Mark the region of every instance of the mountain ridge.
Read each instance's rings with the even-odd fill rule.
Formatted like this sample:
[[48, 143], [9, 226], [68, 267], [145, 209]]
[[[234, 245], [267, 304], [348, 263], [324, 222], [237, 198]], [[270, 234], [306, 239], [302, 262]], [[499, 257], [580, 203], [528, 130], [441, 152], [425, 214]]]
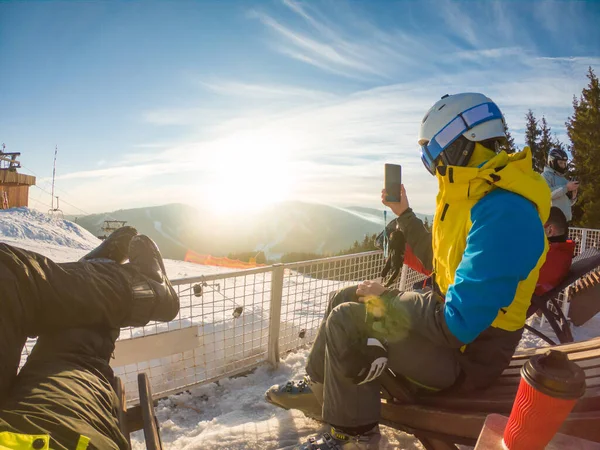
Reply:
[[[284, 253], [297, 252], [324, 254], [333, 254], [351, 247], [354, 241], [362, 241], [364, 236], [379, 233], [383, 228], [383, 212], [375, 209], [358, 207], [342, 208], [321, 204], [289, 201], [273, 205], [256, 212], [237, 215], [215, 215], [202, 208], [197, 208], [184, 203], [174, 203], [158, 206], [134, 208], [77, 217], [75, 222], [98, 237], [106, 233], [101, 230], [104, 220], [126, 220], [127, 224], [136, 227], [140, 233], [146, 234], [157, 242], [166, 258], [183, 259], [188, 250], [220, 256], [241, 252], [263, 251], [269, 260], [279, 259]], [[395, 216], [390, 212], [388, 216], [388, 223]], [[431, 216], [419, 215], [425, 217], [431, 220]]]

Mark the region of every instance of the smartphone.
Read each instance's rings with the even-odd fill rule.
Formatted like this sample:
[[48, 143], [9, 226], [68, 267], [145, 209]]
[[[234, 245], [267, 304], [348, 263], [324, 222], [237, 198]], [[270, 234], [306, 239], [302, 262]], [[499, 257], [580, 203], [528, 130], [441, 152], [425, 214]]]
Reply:
[[391, 202], [400, 202], [401, 198], [401, 186], [402, 182], [401, 175], [402, 172], [401, 165], [391, 164], [385, 164], [384, 186], [386, 191], [386, 201]]

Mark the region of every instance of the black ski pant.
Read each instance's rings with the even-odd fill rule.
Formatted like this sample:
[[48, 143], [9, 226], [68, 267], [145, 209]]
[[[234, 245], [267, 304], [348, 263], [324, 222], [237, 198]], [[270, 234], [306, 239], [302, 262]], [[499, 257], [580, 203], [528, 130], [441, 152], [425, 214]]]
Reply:
[[[108, 363], [120, 327], [130, 325], [133, 305], [131, 281], [138, 274], [134, 268], [111, 263], [80, 262], [57, 264], [38, 254], [0, 243], [0, 431], [20, 432], [27, 434], [52, 434], [52, 449], [75, 448], [80, 434], [90, 439], [90, 448], [126, 448], [126, 442], [118, 429], [115, 413], [116, 397], [111, 387], [113, 375]], [[26, 364], [17, 377], [21, 353], [28, 336], [39, 338]]]

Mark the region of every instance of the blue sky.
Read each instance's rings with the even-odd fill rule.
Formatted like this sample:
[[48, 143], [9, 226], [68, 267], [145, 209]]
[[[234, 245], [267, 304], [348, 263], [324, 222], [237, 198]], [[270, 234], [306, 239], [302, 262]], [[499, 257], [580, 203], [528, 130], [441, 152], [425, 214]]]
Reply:
[[232, 213], [252, 211], [269, 202], [294, 199], [338, 205], [378, 207], [385, 162], [401, 163], [408, 195], [415, 210], [432, 213], [437, 183], [422, 167], [415, 138], [424, 112], [443, 94], [479, 90], [500, 105], [518, 145], [522, 146], [525, 113], [530, 107], [538, 117], [545, 116], [559, 137], [565, 139], [564, 122], [572, 111], [571, 100], [586, 84], [587, 66], [600, 69], [600, 2], [566, 1], [268, 1], [212, 1], [140, 2], [0, 2], [0, 139], [10, 151], [22, 152], [23, 172], [37, 175], [39, 187], [31, 189], [31, 206], [45, 211], [49, 206], [54, 145], [58, 145], [57, 190], [63, 211], [78, 214], [180, 202]]

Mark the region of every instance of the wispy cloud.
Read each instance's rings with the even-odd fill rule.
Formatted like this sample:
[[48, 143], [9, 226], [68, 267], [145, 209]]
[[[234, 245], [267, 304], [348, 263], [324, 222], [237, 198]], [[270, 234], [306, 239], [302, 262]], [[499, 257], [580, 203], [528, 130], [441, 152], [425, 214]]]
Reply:
[[[422, 115], [442, 94], [466, 91], [480, 91], [490, 96], [503, 110], [518, 144], [522, 144], [525, 111], [532, 108], [538, 117], [545, 116], [556, 133], [563, 137], [565, 120], [570, 113], [572, 96], [584, 87], [586, 66], [600, 68], [600, 57], [593, 55], [554, 56], [540, 52], [539, 46], [528, 42], [543, 39], [530, 33], [504, 3], [494, 2], [486, 9], [477, 2], [427, 2], [435, 22], [446, 26], [445, 33], [417, 22], [418, 32], [411, 28], [381, 27], [351, 9], [343, 12], [344, 21], [335, 14], [314, 4], [284, 0], [284, 14], [269, 10], [253, 11], [251, 15], [278, 39], [269, 46], [283, 55], [338, 76], [335, 88], [299, 77], [298, 85], [267, 82], [261, 84], [239, 77], [195, 79], [195, 86], [215, 96], [214, 104], [188, 108], [160, 108], [144, 111], [142, 119], [157, 126], [179, 126], [190, 135], [179, 144], [135, 149], [112, 167], [70, 174], [60, 180], [84, 183], [86, 193], [113, 184], [122, 188], [121, 178], [126, 177], [148, 184], [155, 200], [174, 193], [175, 186], [185, 189], [184, 179], [189, 180], [199, 201], [227, 179], [240, 180], [248, 197], [265, 189], [286, 189], [290, 198], [349, 206], [360, 205], [377, 207], [384, 162], [400, 162], [411, 202], [420, 212], [433, 212], [437, 182], [422, 168], [415, 139]], [[498, 18], [483, 24], [496, 31], [503, 31], [499, 39], [480, 36], [489, 31], [474, 18], [471, 8], [486, 10], [485, 18]], [[158, 183], [161, 177], [177, 178], [174, 184]]]
[[329, 92], [292, 86], [278, 85], [268, 85], [254, 84], [232, 81], [201, 81], [200, 84], [211, 91], [221, 94], [241, 98], [257, 98], [261, 100], [270, 99], [290, 99], [299, 98], [303, 100], [316, 100], [331, 99], [337, 96]]
[[446, 26], [445, 28], [475, 48], [479, 47], [482, 39], [482, 33], [479, 25], [474, 22], [467, 8], [461, 7], [461, 3], [451, 0], [439, 0], [436, 4], [437, 8], [432, 9], [437, 12], [437, 20], [441, 20]]
[[287, 27], [268, 15], [260, 12], [254, 12], [255, 16], [263, 23], [282, 37], [286, 39], [291, 46], [291, 50], [285, 50], [278, 46], [276, 48], [282, 51], [286, 51], [288, 55], [307, 63], [311, 63], [321, 68], [327, 68], [338, 73], [340, 69], [357, 71], [359, 73], [380, 76], [381, 70], [368, 64], [364, 59], [364, 55], [350, 54], [349, 51], [334, 43], [324, 43], [307, 36], [306, 34], [295, 31]]

